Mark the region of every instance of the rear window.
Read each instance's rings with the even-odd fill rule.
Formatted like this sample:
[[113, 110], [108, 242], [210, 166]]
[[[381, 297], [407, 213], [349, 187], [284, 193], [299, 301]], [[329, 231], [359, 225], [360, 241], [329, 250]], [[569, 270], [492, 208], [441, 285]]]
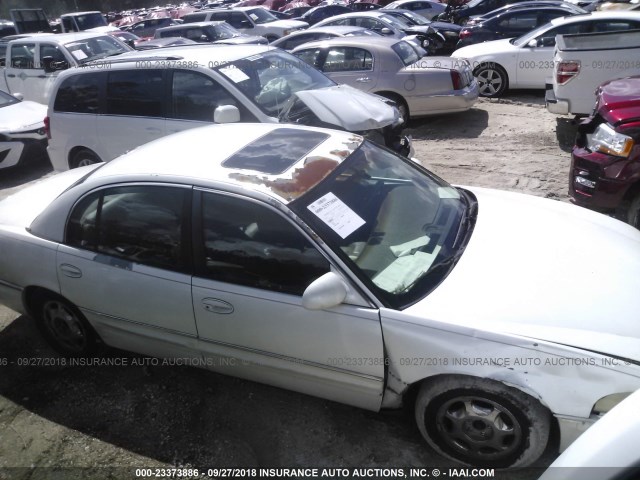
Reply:
[[398, 55], [405, 66], [408, 66], [418, 61], [420, 57], [418, 55], [414, 48], [411, 47], [408, 43], [404, 41], [400, 41], [391, 47], [397, 55]]
[[189, 14], [182, 17], [184, 23], [190, 23], [197, 22], [206, 21], [206, 18], [207, 14], [205, 13], [198, 13], [194, 14]]
[[243, 148], [224, 161], [222, 165], [228, 168], [252, 170], [268, 174], [280, 174], [287, 170], [329, 137], [327, 133], [286, 128], [279, 128], [268, 133]]

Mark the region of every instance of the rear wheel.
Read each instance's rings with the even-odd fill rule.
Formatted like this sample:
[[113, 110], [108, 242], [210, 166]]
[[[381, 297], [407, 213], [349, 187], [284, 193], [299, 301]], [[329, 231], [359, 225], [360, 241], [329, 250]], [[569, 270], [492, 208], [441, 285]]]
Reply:
[[424, 384], [420, 390], [415, 404], [415, 414], [418, 427], [429, 445], [442, 455], [466, 464], [494, 468], [521, 467], [529, 465], [542, 455], [548, 442], [551, 422], [551, 413], [536, 400], [520, 391], [495, 381], [462, 375], [440, 377]]
[[497, 65], [493, 65], [490, 61], [488, 64], [480, 66], [474, 73], [479, 85], [479, 94], [484, 97], [493, 98], [499, 97], [504, 93], [508, 86], [508, 77], [505, 70], [501, 67]]
[[101, 159], [93, 152], [87, 149], [82, 149], [75, 153], [72, 158], [70, 164], [71, 168], [76, 168], [84, 166], [90, 165], [101, 162]]
[[79, 310], [72, 304], [61, 297], [53, 294], [42, 294], [35, 303], [34, 312], [38, 325], [45, 338], [54, 349], [61, 354], [68, 357], [84, 357], [93, 355], [99, 351], [100, 346], [99, 337]]

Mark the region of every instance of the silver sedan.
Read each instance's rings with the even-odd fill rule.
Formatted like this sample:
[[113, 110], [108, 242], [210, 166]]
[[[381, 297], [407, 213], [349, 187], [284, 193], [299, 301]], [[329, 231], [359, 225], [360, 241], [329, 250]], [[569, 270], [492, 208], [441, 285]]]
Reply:
[[405, 118], [457, 112], [468, 110], [474, 105], [478, 97], [478, 85], [471, 72], [470, 66], [466, 60], [448, 57], [420, 57], [418, 50], [409, 42], [392, 38], [340, 38], [308, 43], [293, 50], [293, 54], [320, 70], [337, 83], [344, 83], [364, 91], [378, 94], [395, 101]]

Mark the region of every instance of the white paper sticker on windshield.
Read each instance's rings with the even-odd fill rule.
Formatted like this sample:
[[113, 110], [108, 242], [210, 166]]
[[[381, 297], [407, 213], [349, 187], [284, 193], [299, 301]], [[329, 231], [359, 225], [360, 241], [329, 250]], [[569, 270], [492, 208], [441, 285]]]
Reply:
[[77, 60], [82, 60], [87, 58], [87, 55], [81, 50], [74, 50], [76, 51], [72, 51], [71, 53], [76, 59]]
[[250, 13], [249, 16], [254, 22], [258, 20], [258, 15], [257, 15], [254, 13]]
[[225, 67], [219, 71], [235, 83], [239, 83], [250, 78], [241, 70], [236, 67], [232, 66], [230, 67]]
[[365, 221], [359, 216], [348, 206], [332, 193], [330, 192], [306, 207], [317, 216], [343, 239], [365, 224]]

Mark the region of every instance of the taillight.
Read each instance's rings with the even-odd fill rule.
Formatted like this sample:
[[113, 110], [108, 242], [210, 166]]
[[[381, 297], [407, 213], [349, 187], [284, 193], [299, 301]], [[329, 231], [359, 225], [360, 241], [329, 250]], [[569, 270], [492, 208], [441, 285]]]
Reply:
[[463, 88], [464, 86], [462, 76], [459, 71], [455, 70], [450, 70], [451, 79], [452, 81], [454, 91], [455, 90], [459, 90]]
[[44, 128], [47, 138], [47, 139], [51, 139], [50, 122], [50, 116], [49, 118], [48, 116], [44, 118]]
[[471, 30], [467, 29], [464, 29], [460, 31], [459, 35], [459, 39], [464, 39], [468, 37], [472, 34]]
[[556, 70], [556, 81], [558, 85], [564, 85], [572, 79], [579, 74], [581, 65], [579, 61], [563, 61], [558, 63]]

